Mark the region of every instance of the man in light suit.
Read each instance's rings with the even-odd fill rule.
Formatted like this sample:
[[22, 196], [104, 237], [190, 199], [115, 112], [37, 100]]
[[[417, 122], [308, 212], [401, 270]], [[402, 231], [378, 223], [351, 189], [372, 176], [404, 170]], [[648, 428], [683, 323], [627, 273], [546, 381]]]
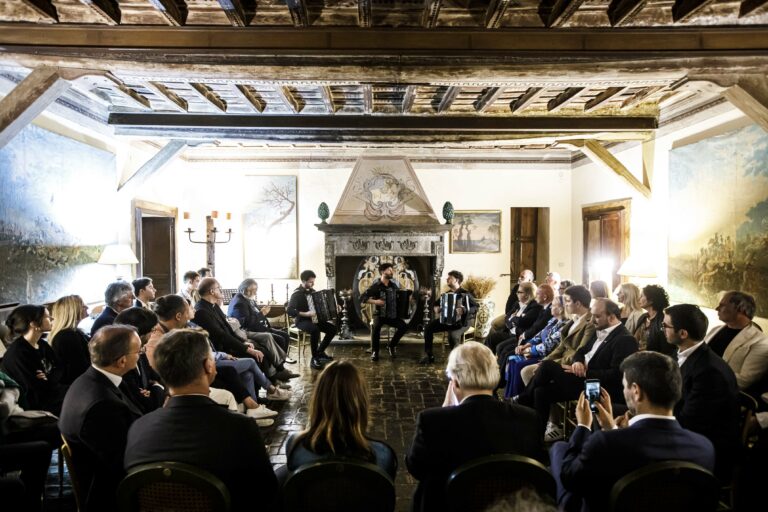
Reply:
[[679, 368], [673, 359], [661, 353], [646, 351], [628, 356], [619, 367], [623, 374], [623, 394], [630, 412], [614, 420], [611, 405], [611, 397], [604, 388], [596, 405], [598, 422], [603, 431], [591, 432], [592, 412], [583, 392], [580, 396], [576, 410], [578, 425], [568, 442], [557, 442], [551, 449], [551, 469], [558, 485], [558, 500], [561, 510], [581, 510], [583, 497], [590, 512], [609, 510], [608, 500], [612, 486], [621, 478], [633, 471], [651, 463], [672, 460], [692, 462], [712, 472], [715, 461], [714, 449], [711, 442], [701, 435], [683, 429], [673, 415], [673, 407], [681, 395], [681, 376]]
[[216, 376], [216, 364], [205, 334], [189, 329], [179, 329], [166, 334], [155, 347], [154, 358], [156, 369], [167, 386], [171, 397], [165, 407], [147, 414], [135, 422], [129, 431], [125, 455], [125, 469], [129, 470], [135, 466], [161, 461], [181, 462], [199, 467], [215, 475], [225, 484], [231, 495], [231, 511], [254, 510], [255, 505], [266, 510], [272, 510], [272, 504], [277, 495], [278, 485], [257, 424], [250, 418], [222, 407], [208, 397], [210, 384]]
[[450, 380], [443, 407], [424, 410], [418, 415], [416, 432], [406, 459], [407, 470], [420, 482], [414, 497], [414, 510], [433, 510], [440, 511], [445, 509], [445, 486], [449, 474], [463, 464], [477, 458], [499, 453], [523, 455], [544, 462], [546, 457], [541, 437], [537, 432], [535, 414], [530, 409], [497, 400], [493, 395], [499, 376], [498, 365], [491, 350], [482, 344], [475, 342], [467, 342], [456, 347], [450, 354], [446, 370]]
[[129, 427], [141, 415], [140, 411], [120, 389], [123, 375], [135, 368], [140, 355], [141, 341], [134, 327], [120, 325], [109, 325], [100, 328], [90, 343], [92, 366], [72, 383], [65, 397], [59, 422], [59, 429], [71, 448], [74, 468], [86, 492], [84, 510], [92, 511], [116, 510], [115, 494], [123, 475], [123, 456]]

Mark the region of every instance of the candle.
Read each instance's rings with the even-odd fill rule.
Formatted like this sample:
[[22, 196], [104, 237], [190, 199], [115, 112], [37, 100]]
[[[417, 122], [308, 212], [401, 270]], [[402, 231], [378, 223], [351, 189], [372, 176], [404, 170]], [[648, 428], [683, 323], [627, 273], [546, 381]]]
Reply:
[[188, 220], [190, 219], [190, 213], [188, 212], [183, 212], [183, 219]]
[[212, 211], [211, 216], [213, 219], [217, 219], [218, 217], [218, 211]]
[[231, 216], [232, 216], [231, 212], [227, 212], [226, 215], [226, 220], [230, 221], [231, 220]]

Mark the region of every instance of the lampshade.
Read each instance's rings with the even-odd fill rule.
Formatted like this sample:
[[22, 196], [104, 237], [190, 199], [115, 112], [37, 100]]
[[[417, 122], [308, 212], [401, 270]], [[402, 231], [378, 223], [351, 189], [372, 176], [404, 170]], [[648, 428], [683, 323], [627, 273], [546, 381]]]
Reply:
[[133, 251], [128, 245], [122, 244], [113, 244], [105, 246], [105, 247], [98, 261], [99, 264], [128, 265], [126, 264], [137, 264], [138, 261]]
[[648, 278], [657, 278], [657, 273], [650, 262], [631, 256], [629, 256], [621, 265], [617, 272], [618, 275], [629, 277]]

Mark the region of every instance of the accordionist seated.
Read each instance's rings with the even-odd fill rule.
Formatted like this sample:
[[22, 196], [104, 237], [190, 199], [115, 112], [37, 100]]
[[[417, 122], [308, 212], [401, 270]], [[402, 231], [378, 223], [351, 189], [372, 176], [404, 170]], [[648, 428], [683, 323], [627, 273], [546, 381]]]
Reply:
[[[315, 293], [313, 287], [317, 275], [311, 270], [305, 270], [300, 274], [301, 285], [294, 290], [288, 303], [287, 312], [289, 316], [295, 318], [295, 324], [297, 328], [309, 334], [312, 354], [310, 365], [312, 369], [322, 369], [326, 363], [334, 359], [324, 352], [337, 332], [335, 325], [326, 321], [317, 321], [317, 309], [311, 294]], [[325, 334], [321, 343], [320, 338], [321, 332]]]
[[381, 263], [379, 267], [380, 277], [374, 280], [373, 284], [361, 295], [361, 303], [375, 304], [376, 310], [373, 316], [373, 322], [371, 336], [371, 361], [379, 361], [380, 339], [381, 328], [385, 324], [396, 328], [396, 333], [386, 348], [392, 358], [396, 358], [396, 347], [402, 337], [405, 333], [407, 328], [405, 321], [398, 314], [398, 296], [399, 284], [393, 280], [394, 270], [392, 263]]

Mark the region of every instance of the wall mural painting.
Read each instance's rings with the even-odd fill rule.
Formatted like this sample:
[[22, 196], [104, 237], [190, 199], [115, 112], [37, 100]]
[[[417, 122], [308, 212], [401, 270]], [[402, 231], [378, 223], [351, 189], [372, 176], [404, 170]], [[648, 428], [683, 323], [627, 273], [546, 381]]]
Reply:
[[77, 293], [87, 301], [103, 300], [103, 291], [107, 283], [116, 277], [114, 267], [95, 264], [105, 245], [117, 242], [117, 220], [113, 211], [116, 197], [115, 158], [113, 154], [48, 131], [30, 124], [0, 150], [0, 261], [4, 274], [0, 282], [0, 302], [40, 303], [54, 300], [63, 295]]
[[244, 273], [247, 278], [298, 279], [297, 185], [297, 176], [246, 176], [248, 187], [255, 191], [250, 204], [246, 206], [243, 219], [244, 255]]
[[450, 237], [450, 253], [495, 253], [501, 251], [501, 211], [494, 211], [480, 210], [478, 211], [455, 211]]
[[669, 272], [670, 296], [674, 301], [690, 302], [709, 307], [716, 307], [721, 292], [729, 290], [742, 290], [756, 296], [758, 316], [768, 317], [768, 135], [755, 124], [741, 129], [673, 150], [670, 154], [670, 209], [667, 218], [670, 224], [669, 237]]

